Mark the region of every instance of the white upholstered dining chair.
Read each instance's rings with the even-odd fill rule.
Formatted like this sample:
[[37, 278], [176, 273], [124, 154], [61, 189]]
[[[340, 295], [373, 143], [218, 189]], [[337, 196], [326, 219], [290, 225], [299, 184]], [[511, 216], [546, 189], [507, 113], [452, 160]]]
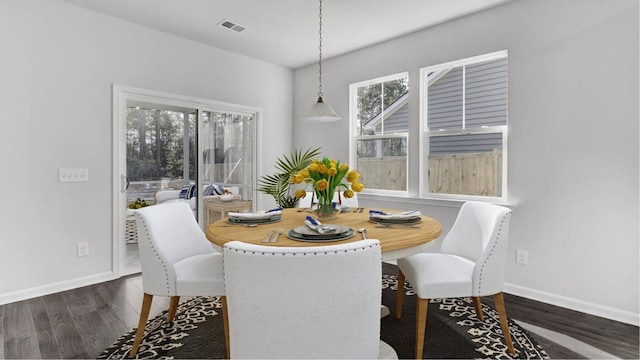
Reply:
[[285, 247], [263, 246], [234, 241], [224, 244], [224, 267], [228, 305], [231, 358], [272, 358], [287, 359], [310, 358], [320, 359], [397, 358], [395, 351], [380, 339], [381, 265], [381, 253], [379, 240], [361, 240], [346, 244], [304, 247]]
[[181, 296], [222, 296], [224, 327], [227, 356], [229, 355], [228, 338], [228, 325], [226, 321], [226, 304], [222, 254], [215, 251], [196, 221], [188, 204], [180, 202], [166, 204], [151, 206], [140, 209], [135, 212], [141, 264], [144, 296], [139, 322], [130, 356], [134, 357], [138, 351], [148, 318], [152, 301], [154, 295], [170, 297], [170, 305], [167, 317], [168, 322], [172, 322]]
[[358, 200], [357, 193], [354, 193], [353, 197], [351, 198], [346, 198], [342, 193], [338, 194], [338, 192], [336, 192], [332, 201], [337, 203], [341, 203], [342, 208], [343, 207], [348, 207], [353, 208], [358, 207]]
[[314, 200], [315, 201], [313, 192], [306, 192], [306, 196], [305, 197], [298, 200], [298, 204], [297, 207], [300, 208], [311, 208], [312, 206], [312, 200]]
[[512, 211], [508, 208], [487, 203], [470, 201], [463, 204], [452, 228], [443, 241], [440, 253], [420, 253], [398, 260], [398, 288], [396, 306], [396, 318], [400, 319], [402, 310], [403, 288], [405, 277], [417, 293], [416, 314], [416, 333], [415, 344], [416, 358], [421, 360], [423, 351], [427, 310], [429, 299], [442, 298], [472, 297], [477, 316], [482, 322], [483, 318], [480, 296], [493, 295], [498, 313], [503, 334], [509, 351], [513, 356], [515, 352], [509, 331], [503, 297], [503, 284], [506, 252], [510, 219]]

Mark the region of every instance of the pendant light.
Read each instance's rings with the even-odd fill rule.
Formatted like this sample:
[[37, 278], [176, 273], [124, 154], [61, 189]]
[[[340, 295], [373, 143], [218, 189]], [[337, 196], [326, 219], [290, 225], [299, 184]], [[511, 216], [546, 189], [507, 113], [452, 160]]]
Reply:
[[303, 118], [303, 120], [311, 122], [331, 122], [341, 120], [341, 117], [334, 111], [332, 107], [323, 102], [322, 83], [322, 0], [319, 0], [319, 59], [318, 63], [319, 69], [319, 89], [317, 102], [312, 106], [310, 110]]

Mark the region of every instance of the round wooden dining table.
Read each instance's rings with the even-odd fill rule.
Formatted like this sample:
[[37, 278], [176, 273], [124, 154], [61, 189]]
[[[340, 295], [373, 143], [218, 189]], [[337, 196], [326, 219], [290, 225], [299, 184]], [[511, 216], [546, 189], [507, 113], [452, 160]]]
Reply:
[[[367, 238], [380, 240], [383, 261], [393, 260], [411, 255], [422, 251], [429, 247], [440, 234], [442, 230], [440, 222], [428, 216], [421, 215], [421, 222], [411, 226], [395, 225], [385, 227], [369, 221], [369, 209], [345, 212], [337, 214], [335, 219], [322, 220], [322, 224], [333, 224], [346, 226], [354, 230], [354, 236], [345, 240], [326, 242], [310, 242], [295, 240], [287, 237], [288, 231], [304, 224], [305, 217], [313, 214], [301, 208], [283, 209], [282, 220], [270, 223], [264, 223], [254, 227], [248, 227], [241, 224], [230, 223], [224, 218], [208, 225], [205, 230], [206, 237], [221, 251], [224, 244], [230, 241], [239, 241], [261, 245], [289, 247], [304, 247], [337, 244], [361, 240], [364, 236], [357, 230], [364, 229]], [[282, 232], [275, 243], [271, 242], [267, 243], [262, 241], [271, 231]], [[375, 208], [390, 213], [399, 211]]]

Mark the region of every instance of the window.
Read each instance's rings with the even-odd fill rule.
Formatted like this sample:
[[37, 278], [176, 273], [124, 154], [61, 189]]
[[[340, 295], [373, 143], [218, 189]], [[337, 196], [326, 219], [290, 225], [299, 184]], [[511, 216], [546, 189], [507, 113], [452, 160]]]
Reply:
[[[127, 202], [134, 201], [138, 198], [154, 201], [157, 190], [168, 188], [180, 189], [183, 185], [196, 182], [198, 157], [197, 138], [202, 139], [202, 163], [203, 171], [199, 180], [203, 185], [212, 183], [238, 187], [244, 200], [252, 200], [252, 195], [254, 120], [256, 114], [247, 112], [212, 111], [193, 108], [181, 108], [161, 104], [139, 103], [130, 100], [127, 110], [126, 159], [127, 177], [130, 183], [127, 193]], [[198, 112], [201, 114], [201, 127], [196, 137]]]
[[502, 198], [506, 192], [506, 170], [507, 106], [508, 83], [507, 74], [507, 51], [489, 54], [424, 68], [420, 70], [422, 93], [424, 97], [422, 107], [425, 135], [427, 157], [421, 160], [427, 163], [428, 172], [422, 181], [426, 182], [429, 195], [437, 194], [492, 197]]
[[407, 191], [407, 148], [409, 117], [408, 104], [409, 93], [408, 74], [403, 73], [366, 81], [350, 85], [350, 121], [353, 136], [351, 144], [351, 161], [360, 173], [362, 182], [368, 190], [375, 189], [382, 190]]
[[202, 179], [203, 183], [214, 183], [240, 187], [243, 200], [252, 199], [253, 188], [252, 179], [253, 179], [255, 114], [249, 113], [236, 113], [228, 111], [202, 111], [202, 126], [199, 135], [202, 140], [204, 149], [203, 170]]
[[182, 109], [157, 104], [141, 103], [130, 101], [126, 109], [126, 167], [127, 175], [130, 185], [127, 189], [127, 202], [132, 202], [139, 198], [144, 200], [155, 201], [155, 193], [162, 188], [163, 181], [167, 184], [176, 182], [178, 188], [190, 180], [195, 181], [197, 156], [195, 139], [196, 125], [195, 110], [186, 108]]

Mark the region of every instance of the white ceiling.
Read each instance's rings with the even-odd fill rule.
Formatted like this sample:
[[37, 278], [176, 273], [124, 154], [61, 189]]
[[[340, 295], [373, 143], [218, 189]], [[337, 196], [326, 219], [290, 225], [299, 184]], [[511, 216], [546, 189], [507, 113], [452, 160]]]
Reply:
[[[63, 1], [195, 41], [268, 62], [291, 68], [296, 68], [318, 61], [319, 0], [61, 0]], [[449, 20], [511, 1], [506, 0], [323, 0], [323, 58], [329, 58], [438, 24]], [[242, 32], [236, 32], [218, 25], [224, 20], [228, 20], [247, 28]]]

